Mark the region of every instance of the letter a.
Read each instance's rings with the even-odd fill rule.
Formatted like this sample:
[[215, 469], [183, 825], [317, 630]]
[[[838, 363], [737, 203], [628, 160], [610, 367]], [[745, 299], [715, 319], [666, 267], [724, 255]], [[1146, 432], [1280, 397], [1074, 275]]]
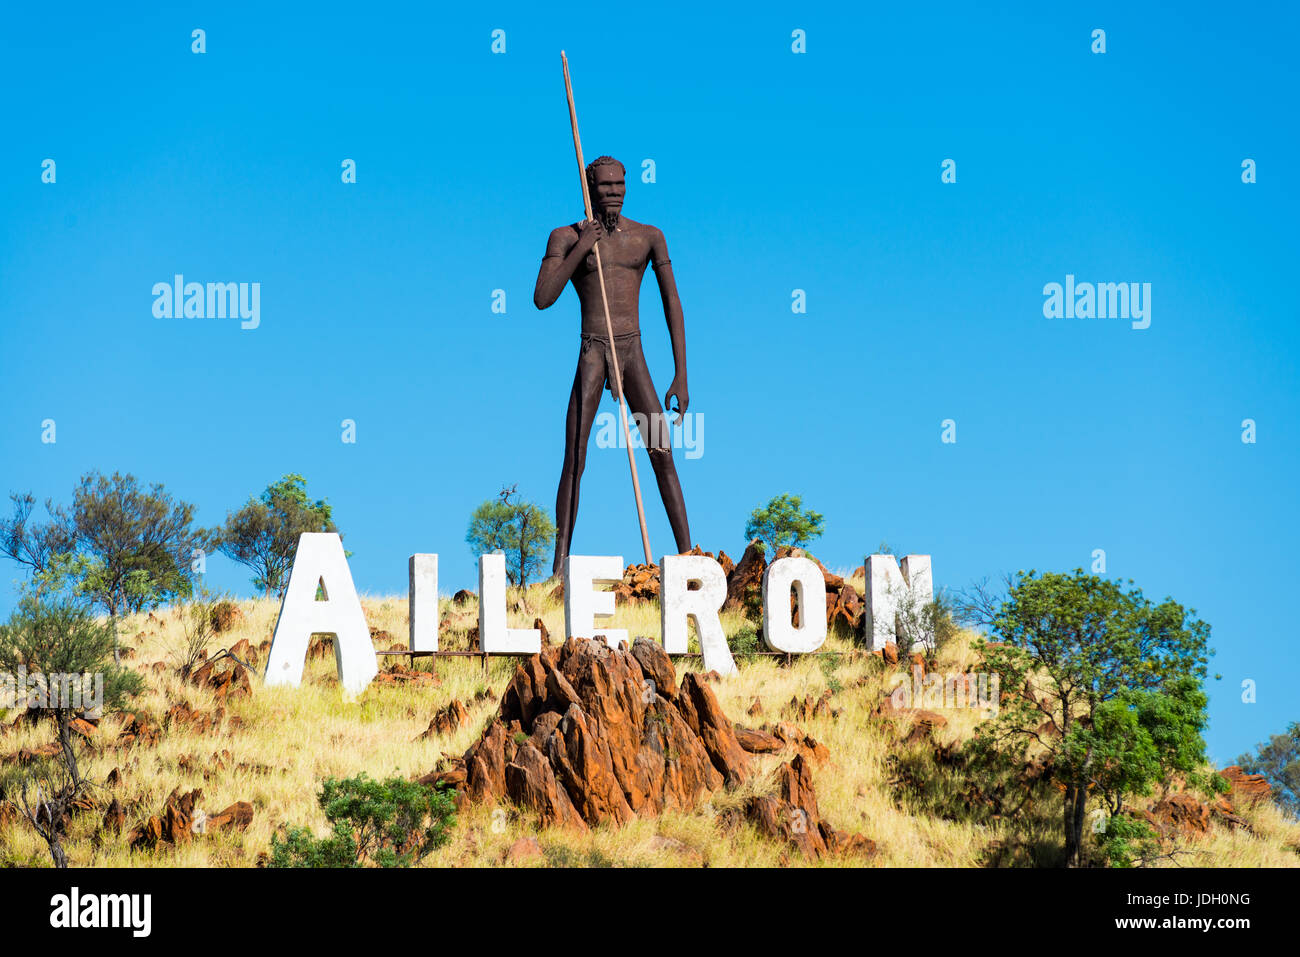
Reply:
[[[267, 686], [284, 685], [299, 687], [311, 635], [317, 633], [332, 634], [334, 638], [337, 675], [346, 696], [356, 696], [366, 688], [378, 672], [374, 649], [339, 535], [335, 533], [303, 533], [300, 539], [271, 644], [264, 681]], [[324, 584], [325, 600], [316, 600], [317, 584]]]

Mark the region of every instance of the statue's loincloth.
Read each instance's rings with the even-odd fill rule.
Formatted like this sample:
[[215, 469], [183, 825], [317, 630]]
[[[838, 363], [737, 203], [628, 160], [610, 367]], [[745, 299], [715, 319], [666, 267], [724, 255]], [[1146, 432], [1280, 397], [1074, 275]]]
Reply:
[[[642, 352], [639, 332], [615, 335], [613, 339], [614, 347], [618, 357], [620, 375], [626, 389], [629, 372], [635, 376], [647, 368]], [[613, 362], [610, 347], [610, 339], [606, 336], [583, 333], [581, 337], [579, 365], [598, 361], [602, 363], [605, 377], [605, 388], [613, 394], [614, 390]]]

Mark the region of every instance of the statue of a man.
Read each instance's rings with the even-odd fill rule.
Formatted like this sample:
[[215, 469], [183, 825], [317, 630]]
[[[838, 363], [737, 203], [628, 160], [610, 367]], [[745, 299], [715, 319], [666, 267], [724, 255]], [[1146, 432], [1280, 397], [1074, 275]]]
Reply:
[[[603, 155], [587, 165], [586, 172], [594, 219], [552, 230], [536, 283], [534, 303], [541, 310], [553, 305], [571, 279], [580, 301], [582, 321], [580, 354], [568, 406], [564, 460], [557, 496], [554, 572], [561, 573], [569, 548], [578, 508], [579, 490], [590, 432], [604, 387], [614, 393], [616, 388], [600, 286], [592, 247], [599, 240], [606, 295], [627, 406], [641, 429], [679, 552], [690, 550], [691, 543], [684, 501], [672, 455], [664, 407], [683, 415], [688, 404], [683, 315], [663, 234], [658, 228], [630, 220], [620, 214], [625, 194], [625, 169], [617, 159]], [[638, 313], [639, 288], [648, 264], [653, 266], [667, 320], [676, 373], [661, 407], [642, 352]]]

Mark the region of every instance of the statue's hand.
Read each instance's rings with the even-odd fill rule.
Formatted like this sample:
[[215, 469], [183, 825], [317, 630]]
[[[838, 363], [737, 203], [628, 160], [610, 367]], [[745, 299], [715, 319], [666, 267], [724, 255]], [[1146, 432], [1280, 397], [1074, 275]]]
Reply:
[[[673, 424], [679, 423], [687, 409], [689, 402], [689, 396], [685, 376], [676, 376], [670, 386], [664, 398], [664, 407], [667, 413], [677, 412], [678, 416]], [[677, 409], [672, 407], [671, 402], [673, 398], [677, 398]]]
[[607, 233], [602, 223], [598, 220], [593, 219], [585, 222], [580, 229], [577, 246], [580, 252], [584, 253], [590, 250], [596, 242], [606, 237]]

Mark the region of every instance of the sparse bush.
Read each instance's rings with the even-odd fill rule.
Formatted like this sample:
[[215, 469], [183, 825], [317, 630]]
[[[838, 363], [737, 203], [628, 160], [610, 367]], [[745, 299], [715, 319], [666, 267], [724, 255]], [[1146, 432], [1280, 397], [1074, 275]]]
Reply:
[[206, 659], [208, 648], [219, 629], [216, 623], [221, 619], [218, 609], [225, 605], [234, 607], [232, 603], [213, 597], [204, 591], [197, 599], [189, 603], [181, 616], [182, 636], [172, 651], [172, 659], [176, 662], [177, 670], [182, 678], [186, 678]]
[[216, 600], [210, 606], [210, 613], [209, 617], [212, 633], [219, 634], [231, 630], [240, 619], [242, 614], [237, 604], [230, 600]]
[[841, 662], [841, 656], [837, 654], [826, 654], [820, 660], [820, 666], [827, 683], [828, 689], [833, 693], [837, 694], [843, 690], [843, 684], [835, 673]]
[[953, 619], [951, 599], [941, 590], [930, 602], [919, 602], [909, 588], [896, 596], [896, 639], [900, 655], [905, 657], [925, 646], [928, 657], [933, 661], [959, 631]]

